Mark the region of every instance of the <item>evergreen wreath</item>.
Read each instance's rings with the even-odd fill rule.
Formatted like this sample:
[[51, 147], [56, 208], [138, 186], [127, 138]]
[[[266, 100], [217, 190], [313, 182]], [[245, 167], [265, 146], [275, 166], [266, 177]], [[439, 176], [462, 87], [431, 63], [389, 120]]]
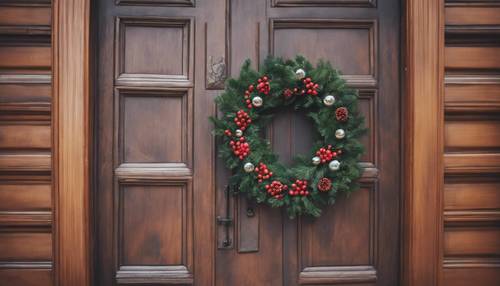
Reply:
[[[248, 59], [243, 65], [238, 79], [228, 79], [224, 92], [216, 98], [216, 103], [222, 114], [221, 118], [210, 118], [215, 127], [214, 134], [220, 138], [219, 154], [232, 173], [228, 185], [260, 203], [266, 203], [274, 207], [285, 207], [290, 218], [305, 214], [317, 217], [321, 214], [320, 205], [334, 204], [339, 193], [350, 193], [358, 188], [356, 181], [363, 173], [358, 163], [363, 152], [363, 147], [359, 140], [365, 131], [364, 119], [357, 109], [358, 98], [357, 91], [347, 88], [345, 81], [340, 77], [340, 73], [327, 62], [320, 61], [315, 68], [303, 56], [298, 56], [293, 60], [270, 57], [265, 60], [260, 72], [253, 70]], [[297, 111], [305, 112], [313, 121], [319, 135], [308, 157], [297, 156], [295, 164], [291, 167], [287, 167], [278, 162], [278, 158], [272, 151], [269, 142], [261, 137], [263, 129], [269, 124], [277, 110], [285, 106], [293, 107]]]

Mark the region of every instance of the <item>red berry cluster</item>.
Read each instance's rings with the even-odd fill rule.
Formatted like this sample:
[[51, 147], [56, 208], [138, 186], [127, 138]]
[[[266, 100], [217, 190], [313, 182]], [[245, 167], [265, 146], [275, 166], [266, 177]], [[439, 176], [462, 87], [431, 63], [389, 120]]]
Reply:
[[289, 195], [293, 196], [302, 195], [300, 196], [305, 196], [309, 195], [309, 191], [307, 189], [307, 180], [299, 180], [297, 179], [291, 186], [291, 188], [289, 192]]
[[268, 194], [273, 197], [277, 199], [282, 199], [284, 196], [283, 192], [287, 192], [285, 191], [288, 190], [288, 186], [286, 185], [285, 185], [279, 181], [274, 180], [271, 184], [267, 184], [265, 187]]
[[244, 99], [245, 97], [245, 103], [246, 103], [248, 108], [250, 109], [254, 106], [252, 106], [250, 96], [251, 94], [254, 90], [254, 85], [251, 84], [245, 92]]
[[258, 79], [258, 81], [257, 88], [259, 92], [264, 94], [267, 95], [269, 94], [270, 90], [270, 85], [269, 80], [267, 76], [264, 76]]
[[229, 143], [233, 151], [234, 155], [238, 156], [240, 160], [243, 160], [250, 152], [250, 148], [249, 143], [245, 141], [245, 137], [240, 137], [237, 141], [231, 140]]
[[244, 111], [243, 110], [239, 110], [236, 115], [237, 115], [234, 119], [234, 121], [240, 130], [241, 129], [243, 132], [246, 128], [252, 121], [248, 114]]
[[331, 145], [329, 145], [325, 148], [323, 147], [319, 149], [316, 153], [317, 156], [321, 159], [321, 163], [325, 163], [331, 161], [332, 159], [340, 154], [341, 154], [341, 150], [334, 151]]
[[227, 128], [224, 132], [224, 133], [226, 136], [231, 137], [232, 136], [232, 132], [228, 129]]
[[269, 171], [266, 164], [263, 163], [259, 163], [258, 168], [257, 166], [254, 170], [257, 174], [257, 178], [259, 183], [261, 183], [263, 180], [268, 179], [273, 175], [273, 173]]
[[288, 99], [289, 98], [293, 96], [294, 92], [295, 91], [291, 91], [293, 90], [287, 88], [287, 90], [286, 88], [283, 92], [283, 96]]
[[339, 121], [343, 121], [343, 122], [347, 121], [348, 117], [348, 111], [346, 107], [340, 107], [335, 110], [336, 118]]
[[312, 79], [308, 77], [303, 80], [303, 82], [305, 85], [305, 89], [302, 90], [302, 94], [306, 94], [315, 96], [318, 95], [318, 91], [317, 90], [319, 87], [319, 85], [311, 80]]

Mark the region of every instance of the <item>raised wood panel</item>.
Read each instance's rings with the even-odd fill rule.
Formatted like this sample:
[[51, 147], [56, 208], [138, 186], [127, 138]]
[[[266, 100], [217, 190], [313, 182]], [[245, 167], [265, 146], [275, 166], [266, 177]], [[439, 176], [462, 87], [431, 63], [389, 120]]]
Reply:
[[500, 172], [500, 153], [444, 153], [444, 165], [446, 173], [495, 173]]
[[[314, 63], [321, 59], [329, 60], [335, 68], [341, 69], [347, 80], [353, 84], [371, 86], [376, 84], [377, 71], [376, 54], [376, 26], [375, 22], [361, 20], [357, 21], [352, 21], [329, 19], [282, 19], [278, 20], [271, 20], [270, 47], [270, 53], [276, 56], [291, 58], [298, 54], [306, 56], [308, 60]], [[313, 45], [303, 43], [315, 43]]]
[[0, 148], [9, 149], [18, 149], [22, 148], [37, 149], [49, 149], [51, 146], [51, 129], [50, 125], [0, 125]]
[[4, 46], [0, 48], [0, 68], [21, 69], [25, 68], [27, 69], [32, 68], [45, 69], [49, 69], [51, 65], [51, 48], [48, 46], [41, 46], [37, 47], [33, 46], [19, 46], [15, 47], [11, 46]]
[[366, 7], [376, 7], [376, 0], [272, 0], [273, 7], [318, 7], [341, 6], [345, 6]]
[[446, 7], [445, 12], [445, 25], [494, 25], [500, 24], [500, 7], [472, 7], [464, 6], [462, 7]]
[[19, 26], [25, 26], [40, 25], [51, 26], [51, 7], [0, 7], [0, 25]]
[[0, 261], [48, 261], [52, 259], [52, 236], [50, 232], [17, 233], [4, 232], [0, 234]]
[[180, 91], [151, 91], [131, 90], [120, 92], [120, 112], [119, 116], [120, 136], [120, 150], [122, 150], [122, 161], [129, 163], [183, 163], [190, 166], [188, 151], [191, 145], [191, 121], [188, 107], [188, 93]]
[[53, 271], [49, 268], [42, 269], [30, 268], [14, 268], [14, 269], [6, 267], [5, 268], [0, 266], [0, 285], [25, 286], [53, 286]]
[[349, 198], [341, 197], [336, 203], [335, 208], [326, 208], [321, 217], [315, 220], [304, 219], [301, 221], [300, 240], [300, 244], [302, 248], [300, 252], [302, 256], [301, 263], [303, 269], [307, 267], [312, 268], [324, 266], [332, 267], [341, 266], [366, 265], [367, 266], [373, 265], [374, 249], [376, 243], [374, 235], [376, 233], [375, 204], [376, 190], [372, 188], [365, 187], [350, 195]]
[[498, 286], [500, 282], [500, 268], [497, 264], [497, 266], [475, 267], [467, 267], [445, 268], [443, 272], [443, 286], [469, 286], [473, 285], [488, 286]]
[[52, 208], [51, 199], [51, 184], [31, 183], [33, 184], [25, 183], [8, 182], [0, 184], [0, 211], [29, 211], [48, 210]]
[[23, 110], [32, 109], [38, 106], [37, 110], [48, 110], [50, 106], [51, 96], [51, 89], [50, 84], [0, 84], [0, 110]]
[[492, 111], [496, 111], [500, 110], [500, 85], [496, 84], [485, 84], [481, 85], [475, 84], [471, 84], [467, 85], [463, 84], [449, 84], [445, 86], [445, 105], [446, 111], [467, 111], [471, 112]]
[[0, 171], [35, 171], [50, 172], [52, 164], [51, 160], [51, 156], [50, 152], [26, 151], [21, 152], [9, 151], [0, 151]]
[[377, 92], [374, 90], [360, 90], [359, 93], [360, 100], [359, 101], [359, 109], [365, 118], [365, 125], [368, 129], [367, 135], [362, 137], [361, 140], [365, 148], [365, 151], [361, 159], [364, 163], [365, 162], [369, 163], [376, 167], [377, 153], [377, 138], [378, 132], [377, 134], [376, 130], [378, 126], [377, 115]]
[[123, 232], [122, 245], [122, 253], [121, 264], [126, 265], [181, 265], [183, 262], [183, 246], [185, 242], [183, 230], [184, 228], [183, 220], [185, 204], [185, 188], [182, 186], [124, 186], [121, 191], [123, 216], [122, 221]]
[[500, 209], [500, 183], [498, 182], [478, 181], [480, 182], [447, 182], [444, 187], [444, 206], [445, 210], [477, 210]]
[[179, 18], [154, 18], [150, 17], [140, 18], [130, 18], [118, 18], [116, 26], [118, 38], [116, 49], [116, 76], [119, 83], [130, 84], [136, 83], [140, 85], [148, 81], [152, 83], [185, 82], [192, 78], [192, 69], [190, 66], [193, 60], [192, 55], [193, 44], [192, 40], [193, 34], [191, 19], [187, 18], [183, 19]]
[[500, 121], [496, 120], [480, 120], [476, 121], [458, 120], [446, 120], [444, 127], [444, 132], [445, 148], [468, 148], [475, 149], [496, 148], [500, 147]]
[[457, 47], [449, 46], [445, 48], [445, 67], [452, 69], [495, 69], [500, 68], [500, 47]]
[[444, 233], [444, 256], [468, 256], [472, 255], [477, 256], [491, 256], [500, 255], [500, 229], [498, 228], [480, 227], [474, 228], [446, 227]]

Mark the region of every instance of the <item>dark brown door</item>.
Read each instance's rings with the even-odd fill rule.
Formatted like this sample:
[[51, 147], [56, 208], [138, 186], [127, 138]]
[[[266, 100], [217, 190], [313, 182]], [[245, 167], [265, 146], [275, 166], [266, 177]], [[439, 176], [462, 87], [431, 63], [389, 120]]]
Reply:
[[[400, 93], [399, 80], [400, 8], [398, 0], [253, 0], [121, 0], [117, 1], [95, 1], [95, 31], [97, 47], [96, 78], [96, 161], [95, 204], [96, 232], [95, 271], [96, 285], [137, 284], [254, 285], [398, 285], [399, 274], [400, 192]], [[360, 90], [361, 107], [370, 131], [364, 140], [367, 149], [362, 163], [366, 170], [362, 179], [362, 189], [325, 210], [321, 218], [315, 220], [307, 218], [290, 220], [279, 210], [254, 205], [246, 200], [226, 195], [224, 191], [228, 173], [216, 158], [216, 142], [210, 132], [209, 116], [217, 113], [213, 98], [222, 91], [225, 75], [236, 75], [243, 60], [250, 57], [257, 65], [268, 54], [287, 57], [303, 54], [313, 62], [321, 58], [330, 60], [334, 66], [341, 69], [350, 85]], [[282, 162], [289, 162], [293, 155], [309, 150], [310, 124], [302, 115], [283, 110], [267, 133]], [[233, 218], [234, 223], [228, 226], [217, 224], [217, 216]]]

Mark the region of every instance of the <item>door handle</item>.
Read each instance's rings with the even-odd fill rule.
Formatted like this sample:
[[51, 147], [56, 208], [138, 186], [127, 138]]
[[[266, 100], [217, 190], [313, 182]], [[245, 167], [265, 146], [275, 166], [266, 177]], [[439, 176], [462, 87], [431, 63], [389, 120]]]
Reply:
[[217, 216], [216, 221], [217, 225], [223, 227], [223, 237], [222, 242], [218, 242], [218, 249], [229, 249], [233, 248], [233, 241], [232, 236], [233, 238], [232, 228], [234, 224], [234, 220], [232, 217], [231, 201], [231, 197], [235, 194], [231, 186], [227, 185], [224, 190], [225, 194], [225, 212], [224, 216]]

